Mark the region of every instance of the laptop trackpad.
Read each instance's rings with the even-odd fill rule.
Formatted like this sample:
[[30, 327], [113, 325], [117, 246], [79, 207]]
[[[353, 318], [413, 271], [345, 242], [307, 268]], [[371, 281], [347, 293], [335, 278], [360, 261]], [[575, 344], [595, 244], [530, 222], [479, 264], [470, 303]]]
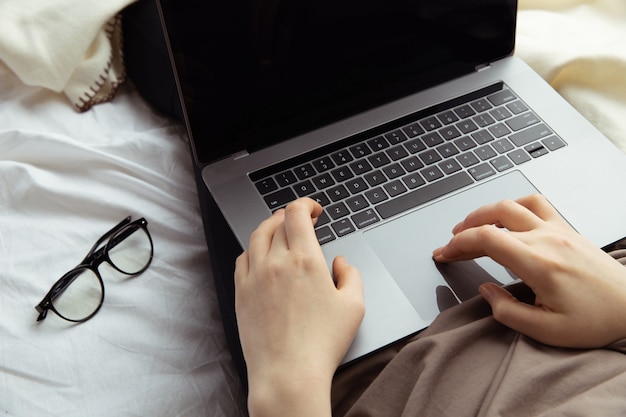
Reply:
[[538, 193], [537, 189], [518, 171], [514, 171], [501, 177], [480, 183], [472, 188], [383, 224], [364, 233], [365, 238], [398, 284], [422, 319], [433, 320], [440, 311], [474, 296], [478, 294], [478, 287], [481, 283], [489, 281], [505, 284], [516, 279], [506, 269], [487, 258], [449, 264], [436, 264], [432, 259], [432, 252], [435, 248], [446, 244], [452, 236], [451, 229], [473, 210], [485, 204], [505, 199], [516, 199], [529, 194]]

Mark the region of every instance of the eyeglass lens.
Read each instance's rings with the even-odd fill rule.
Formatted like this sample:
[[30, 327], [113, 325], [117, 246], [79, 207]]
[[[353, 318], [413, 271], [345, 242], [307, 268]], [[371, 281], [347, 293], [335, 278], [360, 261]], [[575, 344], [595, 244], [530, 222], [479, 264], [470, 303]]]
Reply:
[[152, 246], [150, 238], [145, 229], [137, 225], [130, 225], [114, 235], [110, 240], [107, 247], [109, 258], [114, 267], [120, 271], [127, 274], [136, 274], [144, 270], [150, 262], [152, 255]]
[[59, 315], [68, 320], [73, 321], [80, 321], [90, 316], [98, 310], [102, 302], [104, 293], [101, 280], [94, 271], [86, 267], [71, 271], [65, 276], [73, 281], [68, 285], [57, 296], [53, 301], [53, 305]]

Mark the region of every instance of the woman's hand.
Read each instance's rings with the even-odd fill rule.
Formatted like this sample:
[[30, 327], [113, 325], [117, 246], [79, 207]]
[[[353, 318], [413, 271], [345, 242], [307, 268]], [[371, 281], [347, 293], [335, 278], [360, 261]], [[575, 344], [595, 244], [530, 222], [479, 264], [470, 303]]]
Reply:
[[541, 342], [557, 346], [582, 348], [601, 347], [626, 336], [626, 268], [578, 234], [564, 221], [556, 210], [541, 195], [533, 195], [515, 201], [506, 201], [482, 207], [472, 213], [453, 229], [453, 237], [448, 244], [434, 251], [433, 256], [436, 262], [450, 262], [488, 256], [509, 269], [520, 278], [534, 291], [536, 298], [534, 306], [519, 302], [504, 289], [494, 284], [483, 284], [480, 289], [481, 294], [491, 304], [495, 319], [508, 326]]
[[363, 290], [359, 272], [342, 258], [335, 258], [332, 277], [314, 232], [313, 224], [321, 213], [321, 206], [310, 199], [298, 199], [263, 222], [251, 236], [248, 250], [238, 257], [235, 270], [236, 312], [242, 347], [248, 370], [249, 388], [249, 408], [252, 415], [330, 415], [330, 388], [333, 375], [354, 337], [364, 315]]

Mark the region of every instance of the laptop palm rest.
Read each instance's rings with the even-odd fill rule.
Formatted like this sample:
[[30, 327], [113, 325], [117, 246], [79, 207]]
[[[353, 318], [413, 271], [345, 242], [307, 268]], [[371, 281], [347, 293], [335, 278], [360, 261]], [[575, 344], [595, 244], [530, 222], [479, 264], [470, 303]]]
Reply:
[[421, 318], [431, 322], [440, 311], [478, 294], [478, 285], [489, 281], [504, 284], [512, 282], [515, 278], [509, 271], [487, 258], [448, 264], [436, 264], [432, 258], [432, 251], [437, 247], [446, 244], [452, 236], [451, 231], [456, 224], [461, 221], [473, 210], [485, 204], [499, 201], [503, 199], [516, 199], [539, 191], [517, 170], [489, 181], [481, 182], [472, 188], [410, 213], [364, 233], [364, 237], [397, 283]]

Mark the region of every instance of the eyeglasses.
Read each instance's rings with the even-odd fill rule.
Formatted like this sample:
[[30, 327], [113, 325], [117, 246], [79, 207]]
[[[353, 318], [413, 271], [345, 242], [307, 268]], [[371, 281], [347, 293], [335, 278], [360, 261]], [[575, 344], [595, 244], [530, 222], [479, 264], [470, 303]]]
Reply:
[[131, 222], [130, 215], [102, 236], [97, 241], [82, 261], [74, 268], [61, 277], [52, 287], [43, 299], [35, 308], [40, 313], [36, 321], [40, 321], [46, 318], [49, 309], [64, 319], [73, 322], [83, 322], [89, 320], [99, 311], [104, 299], [104, 284], [98, 268], [104, 261], [120, 272], [127, 275], [138, 275], [147, 269], [151, 262], [153, 254], [153, 245], [151, 237], [147, 229], [147, 221], [143, 218]]

